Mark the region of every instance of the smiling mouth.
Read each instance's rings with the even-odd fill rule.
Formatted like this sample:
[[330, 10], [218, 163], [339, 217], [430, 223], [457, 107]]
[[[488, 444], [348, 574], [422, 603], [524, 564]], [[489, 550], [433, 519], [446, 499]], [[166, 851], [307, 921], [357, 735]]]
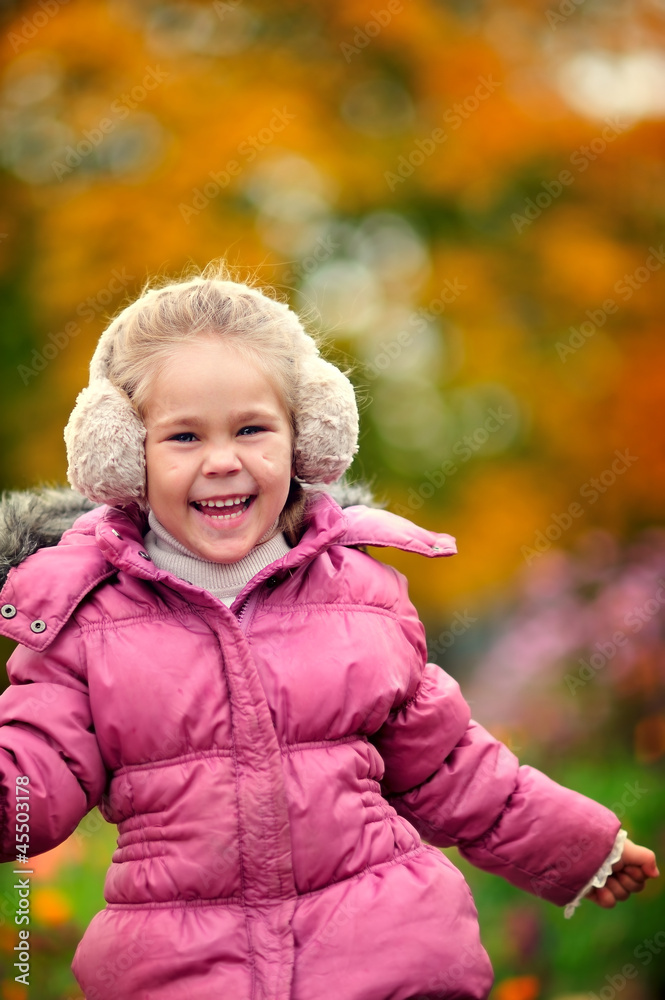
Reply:
[[192, 502], [192, 506], [207, 517], [218, 520], [226, 520], [238, 517], [247, 510], [254, 498], [252, 494], [234, 498], [214, 500], [205, 500]]

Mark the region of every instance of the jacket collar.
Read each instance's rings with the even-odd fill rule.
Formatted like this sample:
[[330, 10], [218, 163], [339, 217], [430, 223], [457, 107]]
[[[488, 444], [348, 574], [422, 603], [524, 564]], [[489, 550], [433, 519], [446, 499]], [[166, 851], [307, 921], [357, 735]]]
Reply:
[[[456, 553], [455, 540], [450, 535], [432, 532], [388, 511], [358, 505], [343, 509], [328, 493], [323, 492], [312, 498], [306, 515], [305, 530], [299, 542], [287, 553], [252, 577], [236, 597], [230, 609], [234, 614], [243, 605], [251, 593], [265, 581], [275, 584], [301, 566], [306, 564], [332, 545], [391, 547], [431, 557], [449, 556]], [[97, 541], [106, 558], [115, 566], [137, 576], [176, 587], [194, 603], [219, 610], [219, 602], [206, 592], [159, 569], [151, 562], [143, 547], [143, 536], [147, 528], [147, 521], [135, 506], [123, 513], [110, 507], [97, 525]]]
[[[30, 648], [41, 651], [50, 644], [84, 597], [100, 583], [122, 570], [134, 576], [176, 587], [196, 603], [220, 606], [212, 596], [156, 567], [145, 552], [143, 538], [148, 527], [146, 516], [133, 504], [123, 509], [100, 507], [81, 516], [55, 547], [41, 549], [12, 571], [0, 595], [0, 632]], [[235, 600], [231, 610], [236, 610], [253, 590], [270, 577], [276, 581], [311, 560], [332, 545], [393, 547], [431, 557], [452, 555], [456, 552], [455, 541], [450, 535], [432, 532], [388, 511], [360, 506], [342, 509], [328, 493], [321, 493], [312, 500], [306, 518], [306, 528], [298, 544], [285, 555], [252, 578]]]
[[[298, 544], [280, 559], [266, 568], [266, 577], [277, 569], [292, 569], [307, 562], [332, 545], [392, 547], [430, 557], [448, 556], [456, 553], [455, 540], [450, 535], [433, 532], [418, 526], [406, 519], [388, 511], [359, 505], [343, 509], [328, 493], [320, 493], [312, 500], [305, 521], [305, 530]], [[118, 568], [146, 579], [154, 579], [165, 574], [151, 563], [143, 546], [143, 537], [147, 529], [147, 519], [133, 506], [122, 511], [106, 507], [96, 526], [97, 543], [108, 561]], [[261, 571], [253, 580], [260, 579], [265, 571]]]

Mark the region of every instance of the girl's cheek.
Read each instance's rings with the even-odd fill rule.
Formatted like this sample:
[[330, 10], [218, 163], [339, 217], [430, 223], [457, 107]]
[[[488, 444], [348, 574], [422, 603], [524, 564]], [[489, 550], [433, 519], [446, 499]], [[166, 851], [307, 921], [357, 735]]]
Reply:
[[271, 474], [276, 479], [285, 468], [290, 467], [291, 461], [290, 453], [288, 456], [269, 452], [262, 455], [262, 460], [267, 472]]

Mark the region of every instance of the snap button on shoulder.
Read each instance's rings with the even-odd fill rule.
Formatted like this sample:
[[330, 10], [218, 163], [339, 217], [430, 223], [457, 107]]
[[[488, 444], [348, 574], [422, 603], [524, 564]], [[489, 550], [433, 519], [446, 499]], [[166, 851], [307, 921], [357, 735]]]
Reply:
[[4, 619], [10, 619], [16, 616], [17, 612], [16, 607], [10, 604], [6, 604], [0, 609], [0, 613]]
[[138, 553], [139, 556], [147, 560], [150, 560], [150, 557], [146, 551], [140, 550]]
[[122, 540], [122, 536], [121, 535], [116, 529], [112, 528], [111, 531], [112, 534], [119, 539]]
[[41, 619], [37, 619], [31, 623], [30, 628], [33, 633], [42, 633], [47, 627], [45, 622]]

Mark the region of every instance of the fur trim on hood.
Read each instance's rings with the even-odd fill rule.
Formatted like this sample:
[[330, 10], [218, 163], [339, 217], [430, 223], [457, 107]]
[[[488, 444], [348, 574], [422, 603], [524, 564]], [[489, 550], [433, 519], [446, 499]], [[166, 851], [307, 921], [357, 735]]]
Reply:
[[81, 514], [93, 509], [96, 505], [71, 488], [55, 488], [43, 487], [30, 491], [15, 491], [4, 493], [0, 505], [0, 586], [4, 586], [9, 571], [40, 548], [56, 545], [63, 534]]
[[[5, 492], [0, 499], [0, 588], [4, 585], [10, 570], [41, 548], [57, 545], [64, 532], [69, 529], [80, 515], [99, 506], [69, 487], [43, 487], [28, 491]], [[352, 484], [341, 481], [325, 489], [343, 507], [361, 504], [376, 507], [383, 506], [374, 500], [368, 487], [361, 483]]]

